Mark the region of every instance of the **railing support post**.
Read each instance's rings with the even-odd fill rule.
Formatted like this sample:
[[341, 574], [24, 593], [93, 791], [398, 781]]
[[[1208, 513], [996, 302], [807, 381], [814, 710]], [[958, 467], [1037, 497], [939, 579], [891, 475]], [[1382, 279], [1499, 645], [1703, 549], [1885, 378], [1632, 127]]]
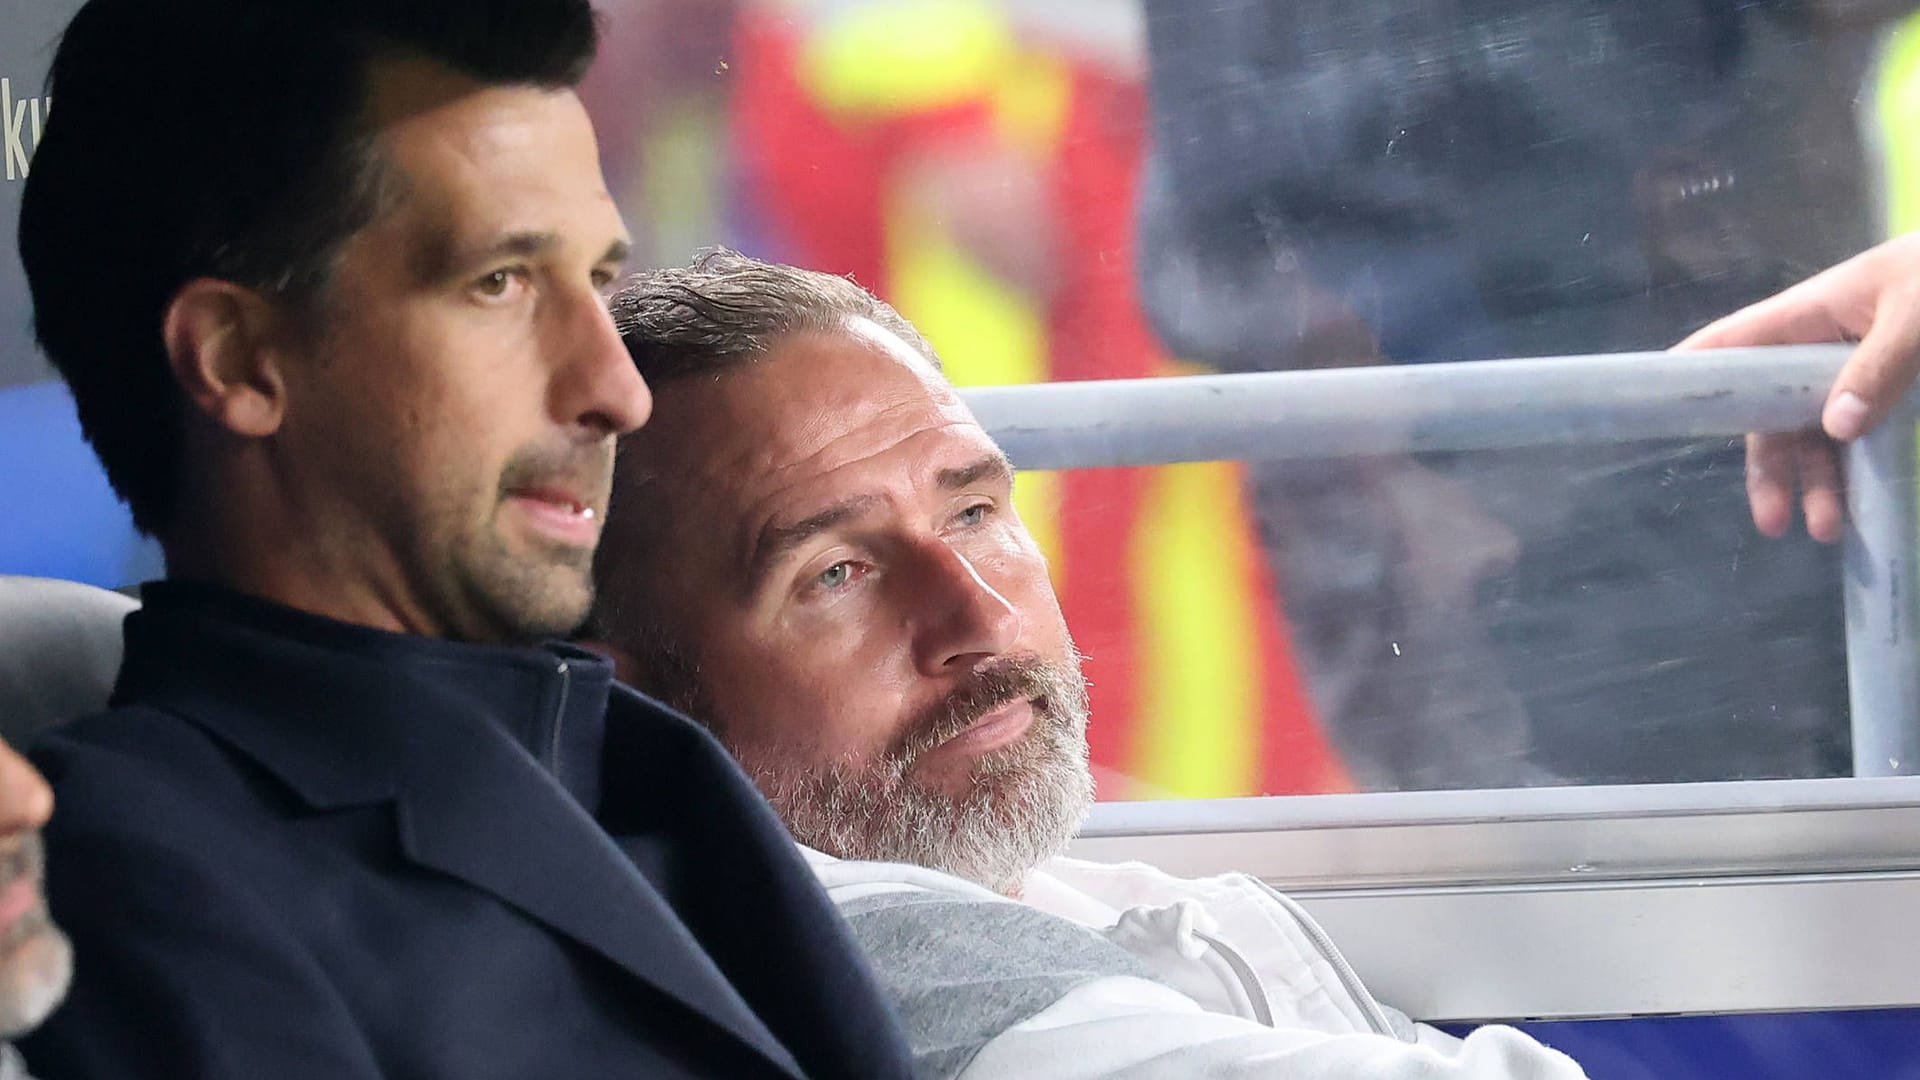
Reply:
[[1920, 582], [1916, 582], [1916, 410], [1908, 401], [1873, 432], [1849, 446], [1847, 465], [1847, 528], [1844, 542], [1843, 577], [1854, 775], [1862, 777], [1920, 774], [1920, 640], [1916, 634], [1916, 618], [1920, 616]]

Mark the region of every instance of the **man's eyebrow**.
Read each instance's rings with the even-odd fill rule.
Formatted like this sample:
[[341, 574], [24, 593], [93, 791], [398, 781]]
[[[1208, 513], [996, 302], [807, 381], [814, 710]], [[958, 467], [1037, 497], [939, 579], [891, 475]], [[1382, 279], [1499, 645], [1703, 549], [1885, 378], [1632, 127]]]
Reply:
[[[784, 524], [769, 523], [758, 535], [749, 556], [749, 582], [756, 585], [762, 575], [788, 553], [819, 535], [858, 517], [883, 500], [878, 495], [858, 495], [839, 501], [795, 522]], [[1004, 453], [996, 451], [967, 465], [939, 470], [935, 481], [942, 490], [958, 490], [988, 480], [1011, 481], [1014, 469]]]
[[936, 475], [937, 485], [944, 490], [956, 490], [991, 480], [1011, 483], [1014, 473], [1014, 469], [1009, 459], [1001, 452], [997, 451], [965, 466], [940, 470]]
[[[526, 230], [505, 233], [484, 244], [463, 248], [450, 241], [430, 247], [421, 261], [422, 278], [436, 280], [473, 269], [502, 258], [537, 258], [550, 253], [562, 245], [559, 233], [543, 230]], [[624, 264], [631, 252], [631, 243], [623, 238], [615, 238], [598, 262]]]
[[749, 582], [755, 585], [763, 574], [789, 552], [822, 533], [854, 519], [881, 501], [878, 495], [859, 495], [842, 500], [797, 521], [787, 524], [768, 523], [759, 533], [749, 557]]

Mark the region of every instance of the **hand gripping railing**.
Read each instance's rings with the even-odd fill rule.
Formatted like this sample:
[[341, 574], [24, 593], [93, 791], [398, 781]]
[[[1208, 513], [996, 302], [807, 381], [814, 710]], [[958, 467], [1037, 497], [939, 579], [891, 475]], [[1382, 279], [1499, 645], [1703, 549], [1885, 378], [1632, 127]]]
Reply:
[[[962, 391], [984, 426], [1022, 469], [1056, 469], [1485, 449], [1793, 430], [1816, 424], [1829, 387], [1849, 351], [1842, 346], [1798, 346], [1680, 354], [1648, 353], [975, 388]], [[1920, 653], [1916, 653], [1915, 506], [1915, 409], [1910, 398], [1895, 416], [1847, 450], [1848, 516], [1843, 565], [1854, 769], [1859, 777], [1920, 773]]]

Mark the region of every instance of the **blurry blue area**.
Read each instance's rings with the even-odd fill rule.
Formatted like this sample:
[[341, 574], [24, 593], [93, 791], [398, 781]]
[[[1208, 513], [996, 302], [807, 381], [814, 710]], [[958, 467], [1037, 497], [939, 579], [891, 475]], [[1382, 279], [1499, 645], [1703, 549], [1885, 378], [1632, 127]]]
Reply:
[[111, 588], [157, 575], [159, 563], [155, 547], [136, 534], [127, 510], [115, 496], [90, 447], [84, 442], [71, 399], [61, 383], [46, 382], [0, 390], [0, 573], [66, 578]]
[[1920, 1009], [1671, 1017], [1521, 1024], [1522, 1029], [1575, 1059], [1594, 1080], [1876, 1080], [1920, 1080]]

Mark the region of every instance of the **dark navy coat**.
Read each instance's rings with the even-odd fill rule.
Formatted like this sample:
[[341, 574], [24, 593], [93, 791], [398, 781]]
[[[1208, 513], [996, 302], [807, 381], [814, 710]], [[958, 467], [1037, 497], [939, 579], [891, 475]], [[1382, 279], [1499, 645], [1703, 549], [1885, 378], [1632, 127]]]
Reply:
[[127, 656], [111, 709], [46, 736], [33, 755], [56, 789], [59, 808], [47, 836], [52, 910], [74, 940], [78, 965], [71, 1000], [22, 1050], [43, 1078], [269, 1080], [907, 1076], [907, 1054], [895, 1025], [846, 931], [778, 821], [707, 732], [611, 680], [606, 663], [576, 650], [479, 647], [370, 631], [203, 588], [161, 583], [126, 624]]

